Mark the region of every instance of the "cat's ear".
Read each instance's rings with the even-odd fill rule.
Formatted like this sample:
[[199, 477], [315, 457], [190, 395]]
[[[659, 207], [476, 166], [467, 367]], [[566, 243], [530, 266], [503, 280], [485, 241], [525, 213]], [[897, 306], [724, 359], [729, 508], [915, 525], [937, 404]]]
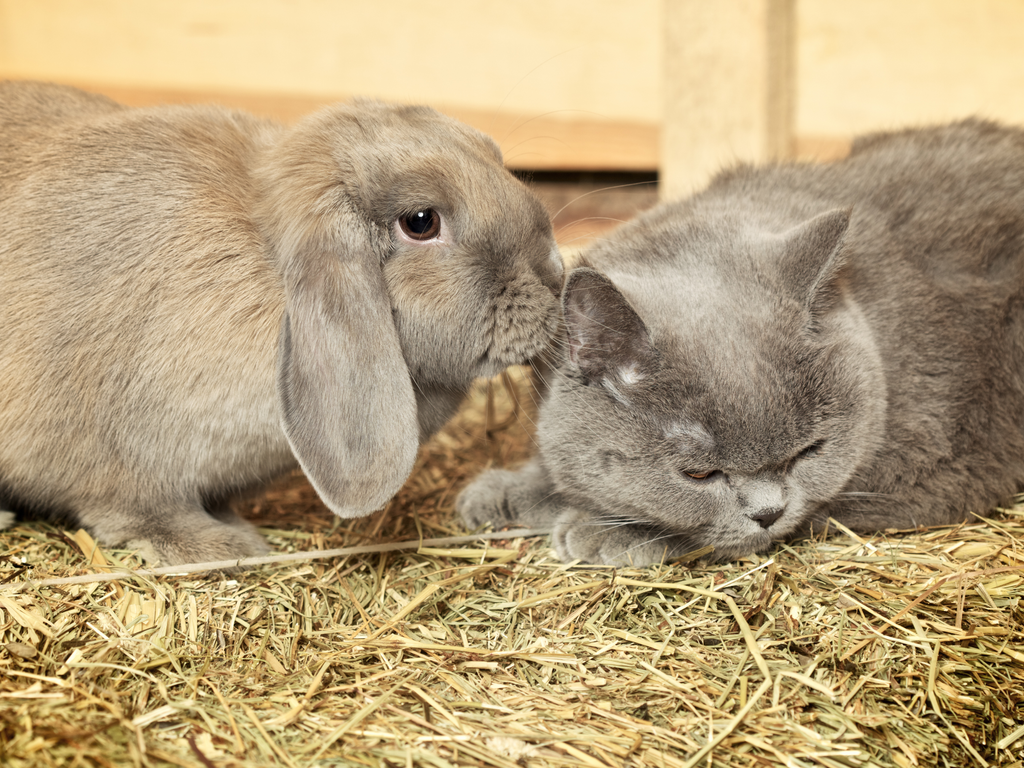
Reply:
[[829, 211], [806, 221], [782, 234], [780, 246], [784, 249], [781, 258], [782, 273], [786, 286], [800, 303], [813, 313], [830, 304], [835, 292], [835, 284], [845, 263], [844, 240], [849, 226], [851, 209], [846, 208]]
[[622, 388], [638, 383], [648, 371], [657, 354], [646, 325], [626, 299], [607, 277], [590, 268], [582, 267], [573, 270], [566, 280], [562, 300], [568, 343], [569, 364], [589, 380], [601, 383], [618, 397]]

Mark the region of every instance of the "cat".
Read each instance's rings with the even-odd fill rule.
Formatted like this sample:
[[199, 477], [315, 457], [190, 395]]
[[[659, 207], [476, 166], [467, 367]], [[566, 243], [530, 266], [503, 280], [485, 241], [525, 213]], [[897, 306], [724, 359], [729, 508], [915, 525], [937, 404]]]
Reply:
[[875, 134], [855, 141], [848, 158], [828, 164], [794, 163], [737, 167], [720, 173], [704, 191], [642, 214], [590, 249], [567, 278], [562, 297], [565, 329], [540, 407], [536, 457], [518, 471], [487, 470], [460, 494], [456, 507], [467, 526], [550, 525], [559, 557], [593, 563], [642, 565], [669, 560], [710, 545], [715, 560], [732, 560], [825, 529], [830, 517], [859, 532], [953, 524], [1009, 500], [1024, 484], [1024, 132], [974, 119], [946, 126]]

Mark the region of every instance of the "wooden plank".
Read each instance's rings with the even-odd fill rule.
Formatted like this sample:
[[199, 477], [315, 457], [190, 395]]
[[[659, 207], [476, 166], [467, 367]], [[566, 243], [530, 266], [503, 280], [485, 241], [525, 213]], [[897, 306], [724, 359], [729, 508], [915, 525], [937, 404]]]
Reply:
[[[502, 144], [508, 166], [517, 170], [602, 171], [630, 171], [653, 172], [658, 170], [659, 150], [659, 127], [650, 123], [603, 120], [564, 120], [546, 117], [534, 118], [510, 113], [442, 107], [441, 110], [493, 136]], [[290, 123], [333, 102], [344, 100], [343, 95], [336, 98], [280, 94], [200, 91], [153, 88], [138, 88], [92, 83], [73, 83], [79, 87], [106, 95], [128, 106], [148, 106], [165, 104], [213, 103]], [[794, 156], [803, 160], [833, 160], [844, 156], [849, 152], [850, 138], [842, 136], [797, 136], [794, 141]]]
[[[586, 119], [551, 117], [433, 105], [440, 110], [494, 137], [501, 144], [508, 167], [528, 170], [653, 171], [658, 168], [659, 128], [652, 123], [595, 118]], [[129, 106], [148, 106], [160, 104], [214, 103], [290, 123], [330, 103], [344, 100], [347, 96], [321, 97], [281, 94], [180, 90], [161, 88], [143, 88], [91, 83], [72, 83], [87, 90], [102, 93]]]

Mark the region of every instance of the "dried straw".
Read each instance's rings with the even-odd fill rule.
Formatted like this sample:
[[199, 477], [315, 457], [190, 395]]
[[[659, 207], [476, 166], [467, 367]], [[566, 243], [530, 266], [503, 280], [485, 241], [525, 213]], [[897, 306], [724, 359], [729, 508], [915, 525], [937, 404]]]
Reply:
[[[452, 513], [453, 494], [482, 466], [521, 462], [529, 451], [530, 409], [497, 385], [490, 410], [482, 387], [456, 422], [423, 450], [416, 473], [387, 511], [345, 525], [325, 511], [301, 476], [291, 478], [244, 508], [288, 561], [271, 561], [240, 572], [173, 575], [140, 570], [132, 552], [100, 551], [88, 537], [28, 523], [4, 534], [0, 581], [16, 585], [0, 592], [0, 761], [4, 766], [449, 766], [727, 767], [1024, 765], [1024, 506], [959, 526], [865, 538], [841, 531], [825, 542], [806, 542], [725, 566], [670, 565], [629, 571], [560, 563], [542, 537], [431, 541], [464, 534]], [[42, 580], [94, 574], [107, 568], [116, 581], [57, 584]], [[365, 546], [406, 542], [409, 548], [369, 552]]]

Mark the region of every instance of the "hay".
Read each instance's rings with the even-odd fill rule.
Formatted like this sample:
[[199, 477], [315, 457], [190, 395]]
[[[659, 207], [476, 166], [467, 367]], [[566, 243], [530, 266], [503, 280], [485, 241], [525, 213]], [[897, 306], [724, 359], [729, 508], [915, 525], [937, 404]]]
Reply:
[[[1024, 506], [961, 526], [865, 539], [848, 532], [725, 566], [690, 568], [682, 564], [633, 571], [558, 563], [543, 539], [510, 538], [267, 564], [229, 575], [126, 575], [114, 581], [42, 586], [27, 581], [138, 567], [131, 552], [99, 551], [89, 538], [34, 523], [4, 533], [0, 569], [0, 683], [0, 761], [6, 766], [481, 766], [696, 767], [1024, 765]], [[301, 476], [288, 479], [246, 509], [281, 554], [443, 538], [464, 533], [452, 515], [453, 494], [482, 465], [521, 461], [529, 451], [529, 408], [519, 412], [501, 392], [489, 410], [482, 388], [456, 422], [422, 451], [418, 469], [388, 511], [352, 524], [326, 513]]]

